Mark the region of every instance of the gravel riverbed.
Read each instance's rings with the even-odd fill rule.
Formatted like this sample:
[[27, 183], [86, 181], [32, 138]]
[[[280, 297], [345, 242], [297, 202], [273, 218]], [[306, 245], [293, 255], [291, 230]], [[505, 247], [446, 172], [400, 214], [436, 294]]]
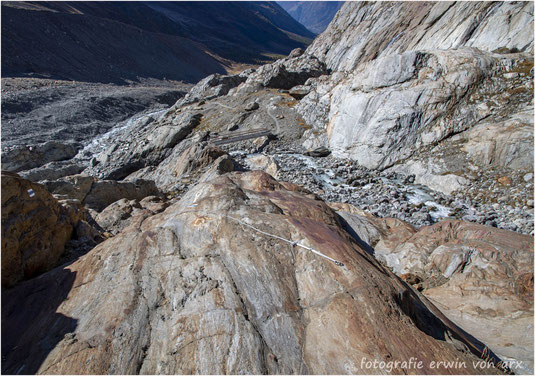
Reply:
[[[263, 150], [264, 154], [272, 157], [278, 164], [278, 179], [299, 184], [328, 202], [340, 202], [349, 203], [380, 217], [394, 217], [405, 221], [416, 227], [432, 224], [446, 218], [455, 218], [532, 235], [534, 234], [534, 221], [533, 201], [527, 200], [530, 206], [524, 204], [526, 200], [502, 200], [502, 202], [483, 202], [481, 193], [499, 185], [491, 181], [492, 177], [485, 176], [480, 180], [472, 183], [465, 192], [453, 192], [450, 196], [434, 191], [423, 185], [414, 184], [414, 177], [388, 172], [367, 169], [350, 160], [340, 159], [331, 156], [316, 158], [303, 155], [304, 150], [296, 145], [286, 146], [273, 142]], [[238, 165], [247, 170], [245, 159], [257, 150], [244, 148], [246, 142], [226, 147]], [[526, 182], [523, 188], [515, 188], [522, 197], [533, 197], [531, 182]], [[499, 186], [505, 191], [514, 189]]]

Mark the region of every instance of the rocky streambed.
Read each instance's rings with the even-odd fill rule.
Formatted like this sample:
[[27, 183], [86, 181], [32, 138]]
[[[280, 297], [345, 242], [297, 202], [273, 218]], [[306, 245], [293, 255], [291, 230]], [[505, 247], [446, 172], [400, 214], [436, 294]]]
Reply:
[[[459, 219], [495, 227], [533, 235], [533, 199], [533, 187], [528, 174], [520, 174], [512, 178], [524, 182], [516, 189], [523, 200], [503, 200], [496, 202], [485, 202], [478, 193], [487, 191], [508, 198], [506, 191], [510, 191], [508, 186], [498, 181], [492, 181], [492, 177], [483, 175], [481, 180], [472, 182], [466, 191], [454, 192], [450, 195], [435, 191], [424, 185], [414, 183], [414, 176], [368, 169], [351, 160], [337, 158], [330, 155], [323, 157], [313, 157], [302, 154], [306, 151], [298, 145], [283, 145], [274, 143], [265, 149], [264, 154], [272, 158], [278, 166], [277, 175], [279, 179], [301, 185], [328, 202], [341, 202], [351, 204], [379, 217], [391, 217], [401, 219], [416, 227], [430, 225], [445, 219]], [[231, 154], [238, 164], [250, 168], [244, 160], [258, 154], [235, 149]]]

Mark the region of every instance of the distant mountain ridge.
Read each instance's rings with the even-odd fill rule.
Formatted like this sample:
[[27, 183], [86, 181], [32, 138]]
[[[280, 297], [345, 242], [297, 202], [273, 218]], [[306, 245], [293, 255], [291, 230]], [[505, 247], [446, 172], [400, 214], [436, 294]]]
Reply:
[[2, 2], [2, 76], [30, 75], [83, 81], [106, 82], [123, 82], [127, 80], [136, 80], [140, 77], [181, 80], [188, 82], [195, 82], [212, 73], [226, 73], [232, 64], [261, 64], [273, 58], [288, 54], [293, 48], [304, 47], [310, 43], [314, 35], [287, 14], [280, 6], [272, 2]]
[[316, 34], [320, 34], [325, 30], [338, 11], [344, 3], [343, 1], [278, 1], [277, 3], [296, 20], [303, 25], [309, 30]]

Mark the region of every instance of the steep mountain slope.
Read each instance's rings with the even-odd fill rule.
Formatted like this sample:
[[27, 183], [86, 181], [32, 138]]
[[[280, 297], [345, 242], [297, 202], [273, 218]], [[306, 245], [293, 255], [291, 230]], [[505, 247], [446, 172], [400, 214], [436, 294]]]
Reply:
[[163, 78], [195, 82], [211, 73], [224, 73], [232, 62], [252, 64], [268, 60], [273, 55], [286, 54], [295, 47], [304, 47], [313, 35], [292, 19], [276, 4], [248, 4], [222, 2], [214, 3], [185, 2], [181, 3], [95, 2], [3, 2], [2, 7], [2, 76], [13, 76], [27, 74], [82, 81], [119, 82], [126, 80], [135, 80], [139, 77]]
[[194, 82], [206, 75], [215, 72], [225, 73], [225, 68], [221, 63], [205, 52], [206, 48], [190, 40], [174, 35], [151, 32], [114, 20], [83, 14], [76, 14], [45, 10], [33, 11], [2, 4], [2, 75], [6, 77], [27, 74], [80, 81], [109, 82], [118, 82], [124, 80], [136, 80], [138, 76], [161, 79], [165, 78]]
[[282, 6], [276, 2], [258, 1], [251, 1], [244, 4], [246, 6], [252, 11], [264, 17], [276, 26], [285, 31], [296, 35], [313, 39], [316, 35], [312, 32], [311, 32], [302, 24], [296, 21], [291, 15], [287, 13]]
[[[502, 122], [514, 115], [527, 112], [526, 118], [532, 110], [533, 24], [533, 3], [389, 3], [355, 3], [346, 3], [326, 31], [316, 39], [307, 51], [325, 62], [326, 66], [337, 73], [327, 78], [310, 82], [315, 88], [298, 106], [299, 111], [309, 123], [317, 127], [308, 143], [327, 143], [337, 155], [349, 157], [369, 168], [386, 168], [413, 156], [418, 152], [452, 136], [472, 128], [481, 121]], [[443, 191], [448, 193], [458, 188], [463, 180], [448, 176], [456, 182], [446, 182], [447, 178], [432, 181], [428, 175], [427, 183], [445, 186]], [[533, 170], [531, 163], [507, 160], [497, 157], [486, 160], [500, 161], [497, 166]], [[520, 149], [530, 152], [529, 137], [517, 136], [528, 143]], [[457, 160], [449, 168], [467, 169]], [[438, 166], [432, 174], [441, 175], [447, 171]], [[524, 154], [519, 148], [510, 151], [518, 156]], [[486, 159], [471, 155], [478, 160]], [[456, 154], [453, 150], [443, 152]], [[471, 138], [466, 133], [464, 139]]]
[[499, 49], [512, 49], [533, 54], [533, 4], [529, 2], [463, 2], [459, 3], [445, 2], [378, 2], [374, 3], [360, 2], [347, 2], [331, 23], [327, 32], [318, 37], [307, 51], [325, 62], [330, 69], [337, 71], [354, 69], [358, 64], [388, 55], [396, 55], [406, 51], [433, 49], [453, 49], [461, 47], [475, 47], [489, 52]]
[[325, 30], [333, 18], [344, 2], [342, 1], [278, 1], [277, 3], [296, 20], [302, 24], [309, 30], [317, 34], [319, 34]]
[[[188, 37], [209, 47], [212, 51], [226, 59], [248, 63], [256, 63], [267, 60], [265, 54], [288, 54], [292, 48], [304, 47], [303, 37], [309, 43], [313, 35], [298, 23], [290, 18], [286, 12], [275, 3], [263, 2], [146, 2], [145, 5], [160, 12], [178, 24], [184, 31]], [[302, 41], [298, 41], [287, 33], [297, 34]]]

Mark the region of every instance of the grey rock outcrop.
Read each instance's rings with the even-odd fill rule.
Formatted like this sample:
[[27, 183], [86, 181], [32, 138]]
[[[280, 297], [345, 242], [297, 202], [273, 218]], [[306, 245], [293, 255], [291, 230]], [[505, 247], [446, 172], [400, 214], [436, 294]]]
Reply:
[[[532, 171], [533, 127], [532, 111], [533, 103], [533, 3], [359, 3], [349, 2], [344, 5], [327, 30], [314, 41], [304, 54], [316, 56], [332, 73], [328, 75], [310, 79], [306, 82], [307, 92], [296, 107], [306, 122], [313, 127], [304, 133], [301, 144], [307, 148], [326, 146], [339, 158], [350, 157], [367, 168], [382, 169], [396, 165], [395, 171], [415, 175], [417, 181], [448, 194], [469, 184], [471, 171], [480, 168], [494, 167]], [[438, 158], [439, 153], [454, 157], [450, 161]]]
[[58, 197], [78, 200], [87, 207], [97, 211], [100, 211], [112, 203], [120, 199], [140, 200], [148, 196], [155, 195], [160, 193], [154, 182], [152, 181], [140, 179], [133, 179], [129, 181], [99, 180], [91, 176], [83, 175], [73, 175], [53, 181], [44, 181], [43, 183], [47, 190]]
[[45, 180], [53, 180], [61, 178], [67, 176], [78, 174], [86, 168], [81, 164], [71, 163], [73, 162], [69, 160], [70, 161], [51, 162], [43, 165], [43, 166], [24, 171], [19, 173], [20, 176], [24, 178], [32, 181], [37, 182]]
[[462, 146], [468, 155], [476, 164], [487, 167], [491, 166], [504, 167], [522, 170], [532, 170], [534, 157], [533, 154], [533, 109], [528, 109], [527, 111], [514, 114], [510, 117], [501, 122], [483, 122], [466, 133], [467, 142]]
[[195, 182], [210, 170], [218, 175], [222, 173], [233, 171], [234, 165], [231, 157], [225, 152], [219, 148], [202, 140], [207, 135], [201, 132], [177, 145], [168, 157], [156, 166], [142, 169], [128, 176], [127, 180], [137, 179], [152, 180], [160, 190], [166, 192], [179, 190], [190, 184]]
[[258, 89], [264, 87], [288, 90], [295, 86], [302, 85], [311, 77], [318, 77], [327, 73], [327, 70], [324, 63], [314, 56], [309, 54], [304, 54], [300, 55], [296, 53], [285, 58], [279, 60], [271, 64], [263, 65], [257, 69], [248, 76], [246, 81], [237, 88], [237, 93], [242, 93], [250, 91], [254, 88]]
[[34, 168], [53, 161], [59, 161], [69, 159], [75, 156], [77, 152], [73, 145], [54, 141], [49, 141], [44, 143], [39, 144], [28, 147], [23, 145], [4, 148], [2, 152], [2, 169], [8, 171], [17, 172]]
[[501, 49], [506, 51], [515, 50], [533, 54], [533, 4], [528, 2], [437, 2], [433, 3], [389, 2], [366, 3], [362, 2], [346, 2], [337, 14], [325, 32], [318, 36], [306, 52], [316, 56], [334, 71], [352, 71], [360, 64], [389, 55], [398, 55], [408, 51], [421, 50], [438, 50], [456, 49], [462, 47], [473, 47], [489, 52]]
[[157, 165], [170, 155], [174, 147], [187, 137], [200, 123], [202, 114], [189, 112], [169, 113], [160, 120], [141, 124], [137, 127], [131, 129], [116, 140], [109, 149], [99, 155], [97, 159], [99, 163], [95, 166], [90, 167], [84, 172], [104, 179], [122, 179], [135, 171], [145, 167]]
[[[313, 198], [297, 186], [278, 182], [261, 171], [245, 174], [233, 173], [196, 186], [178, 202], [107, 240], [66, 268], [58, 268], [42, 276], [3, 293], [2, 322], [5, 335], [2, 371], [8, 374], [22, 368], [27, 373], [92, 373], [249, 374], [300, 373], [343, 374], [384, 372], [378, 368], [361, 369], [361, 358], [389, 360], [417, 357], [422, 363], [422, 373], [497, 373], [496, 369], [474, 369], [475, 355], [460, 352], [444, 338], [445, 331], [476, 353], [475, 344], [451, 323], [434, 315], [432, 305], [358, 247], [338, 224], [336, 214], [324, 203]], [[264, 235], [250, 226], [312, 247], [343, 262], [343, 268], [307, 250]], [[463, 360], [465, 365], [448, 368], [433, 368], [430, 361]], [[396, 372], [411, 372], [398, 366]]]
[[145, 219], [164, 210], [170, 203], [157, 196], [148, 196], [140, 200], [133, 200], [121, 199], [111, 204], [100, 212], [95, 219], [96, 223], [103, 229], [113, 235], [117, 234], [129, 226], [137, 226]]
[[210, 100], [226, 94], [233, 88], [248, 79], [246, 74], [232, 75], [227, 75], [213, 74], [198, 82], [188, 93], [185, 97], [177, 102], [169, 111], [173, 111], [177, 108], [189, 104], [203, 100]]
[[[333, 87], [328, 88], [323, 94], [305, 97], [297, 107], [305, 119], [327, 133], [329, 146], [335, 155], [349, 157], [369, 168], [385, 168], [410, 157], [419, 149], [437, 143], [452, 135], [474, 127], [484, 118], [497, 119], [523, 109], [531, 100], [523, 95], [528, 93], [532, 80], [526, 75], [514, 82], [507, 78], [507, 72], [522, 70], [526, 57], [504, 57], [500, 55], [484, 53], [474, 49], [460, 49], [458, 50], [412, 52], [388, 56], [363, 64]], [[327, 116], [316, 116], [322, 107], [321, 102], [326, 100]], [[529, 136], [524, 136], [524, 148], [530, 148]], [[508, 105], [505, 109], [499, 102], [499, 98], [507, 100]], [[519, 91], [507, 90], [511, 87], [518, 87]], [[306, 112], [312, 107], [316, 107], [314, 111]]]

